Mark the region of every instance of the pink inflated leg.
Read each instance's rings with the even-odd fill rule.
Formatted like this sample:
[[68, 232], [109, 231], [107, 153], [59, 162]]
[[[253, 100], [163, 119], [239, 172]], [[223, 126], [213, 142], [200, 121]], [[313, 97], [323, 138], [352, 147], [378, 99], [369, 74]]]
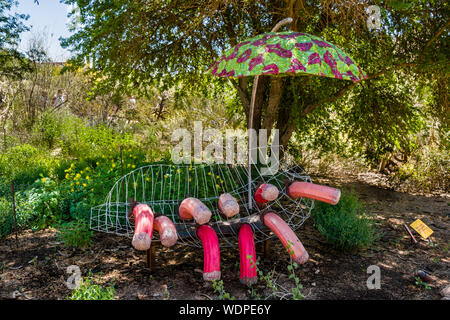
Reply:
[[254, 235], [251, 227], [247, 224], [243, 224], [239, 230], [239, 234], [238, 238], [240, 259], [240, 282], [244, 284], [252, 284], [257, 282], [256, 254], [254, 239]]
[[258, 187], [258, 189], [256, 190], [254, 198], [258, 204], [264, 204], [270, 201], [274, 200], [278, 197], [279, 191], [277, 187], [271, 184], [269, 184], [265, 183]]
[[203, 279], [207, 281], [215, 280], [219, 280], [221, 276], [220, 265], [220, 254], [219, 243], [217, 235], [215, 231], [208, 225], [201, 225], [197, 230], [197, 236], [201, 239], [203, 247], [204, 255], [204, 264]]
[[181, 203], [179, 209], [179, 215], [181, 219], [194, 219], [197, 223], [201, 225], [207, 223], [211, 219], [212, 214], [208, 207], [199, 200], [195, 198], [185, 198]]
[[275, 233], [289, 253], [294, 261], [299, 264], [303, 264], [308, 260], [309, 256], [303, 245], [296, 235], [293, 231], [283, 219], [273, 212], [269, 212], [263, 215], [264, 224], [271, 230]]
[[164, 216], [159, 216], [154, 219], [154, 229], [159, 232], [160, 240], [162, 245], [169, 247], [175, 244], [178, 238], [175, 226], [171, 220], [168, 217]]
[[147, 250], [150, 248], [153, 231], [153, 225], [154, 215], [152, 209], [148, 205], [144, 204], [137, 204], [133, 209], [133, 214], [135, 222], [135, 230], [132, 242], [133, 247], [137, 250]]
[[225, 215], [226, 217], [230, 218], [238, 214], [239, 212], [239, 205], [236, 200], [232, 195], [228, 193], [221, 194], [218, 200], [218, 207], [221, 213]]
[[308, 198], [316, 200], [334, 205], [337, 204], [340, 198], [341, 192], [339, 189], [321, 185], [305, 182], [294, 182], [289, 185], [287, 189], [287, 193], [290, 197], [295, 199], [301, 197]]

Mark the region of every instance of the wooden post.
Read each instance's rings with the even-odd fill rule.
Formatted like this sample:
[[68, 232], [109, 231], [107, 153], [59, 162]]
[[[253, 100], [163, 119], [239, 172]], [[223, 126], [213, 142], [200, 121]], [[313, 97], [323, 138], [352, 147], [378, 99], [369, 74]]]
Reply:
[[154, 271], [156, 262], [155, 255], [156, 248], [156, 244], [153, 242], [152, 241], [150, 249], [146, 250], [146, 260], [147, 266], [151, 272]]
[[15, 232], [16, 244], [17, 245], [18, 238], [17, 231], [17, 222], [15, 206], [15, 188], [14, 181], [11, 181], [11, 185], [12, 201], [12, 208], [14, 219], [15, 224], [14, 227]]
[[[121, 171], [121, 177], [122, 179], [124, 175], [123, 160], [123, 146], [120, 146], [120, 155]], [[128, 202], [127, 201], [126, 196], [127, 193], [126, 190], [123, 189], [124, 199], [124, 203]], [[124, 184], [123, 183], [123, 179], [121, 182], [121, 188], [122, 188]]]
[[271, 239], [268, 239], [264, 241], [264, 247], [263, 256], [265, 260], [269, 259], [270, 255], [270, 249]]

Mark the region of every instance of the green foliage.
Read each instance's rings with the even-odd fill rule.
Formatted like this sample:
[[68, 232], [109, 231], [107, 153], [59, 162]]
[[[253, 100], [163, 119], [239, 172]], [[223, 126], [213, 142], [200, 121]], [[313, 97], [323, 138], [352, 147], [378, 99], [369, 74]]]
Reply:
[[28, 17], [27, 15], [18, 13], [12, 13], [18, 3], [16, 0], [0, 0], [0, 75], [9, 77], [10, 78], [21, 78], [24, 74], [30, 70], [28, 62], [21, 53], [16, 50], [17, 47], [20, 42], [20, 37], [21, 33], [29, 30], [29, 27], [24, 24]]
[[415, 277], [415, 283], [418, 287], [422, 287], [423, 285], [423, 288], [427, 290], [431, 290], [431, 287], [419, 277]]
[[49, 112], [45, 112], [41, 114], [41, 115], [37, 123], [35, 124], [34, 129], [36, 132], [35, 138], [37, 143], [40, 143], [44, 145], [49, 149], [51, 149], [55, 146], [62, 134], [63, 130], [63, 126], [61, 121], [61, 117], [57, 115], [59, 114]]
[[33, 183], [42, 174], [47, 176], [50, 170], [50, 168], [53, 162], [46, 154], [34, 146], [27, 144], [21, 144], [10, 149], [4, 154], [0, 155], [0, 177], [5, 179], [7, 183], [12, 180], [18, 185], [22, 184]]
[[[14, 231], [14, 218], [12, 208], [12, 201], [11, 196], [9, 192], [5, 194], [0, 196], [0, 239]], [[18, 229], [24, 228], [29, 226], [35, 218], [35, 214], [33, 208], [26, 195], [22, 192], [17, 192], [15, 199], [16, 208], [17, 226]], [[9, 189], [6, 191], [10, 191]]]
[[34, 223], [34, 227], [41, 229], [55, 225], [60, 219], [60, 191], [55, 181], [45, 177], [42, 177], [33, 184], [31, 189], [26, 191], [26, 195], [31, 207], [37, 218]]
[[58, 236], [59, 240], [62, 240], [67, 247], [72, 248], [76, 248], [87, 247], [91, 244], [93, 232], [89, 230], [89, 224], [82, 220], [76, 220], [62, 224], [59, 229]]
[[106, 287], [99, 285], [94, 283], [94, 279], [91, 271], [90, 270], [88, 276], [83, 278], [81, 281], [79, 288], [73, 290], [70, 296], [67, 296], [67, 300], [114, 300], [115, 289], [113, 284], [111, 284]]
[[303, 287], [298, 276], [297, 276], [295, 272], [298, 268], [299, 267], [297, 263], [293, 261], [293, 258], [294, 252], [291, 248], [293, 244], [289, 241], [287, 245], [287, 250], [289, 251], [290, 257], [290, 262], [287, 268], [289, 272], [289, 279], [293, 279], [295, 284], [294, 288], [292, 290], [293, 300], [299, 300], [303, 299], [303, 295], [300, 290], [304, 288]]
[[223, 280], [220, 280], [218, 281], [214, 279], [212, 280], [212, 284], [214, 291], [215, 292], [219, 294], [218, 297], [219, 300], [235, 300], [235, 297], [231, 296], [230, 293], [226, 292], [223, 285]]
[[422, 192], [430, 192], [436, 190], [450, 190], [450, 178], [449, 174], [450, 170], [450, 151], [446, 148], [440, 148], [433, 144], [427, 144], [415, 152], [408, 160], [405, 164], [400, 167], [393, 177], [393, 181], [405, 186], [408, 191], [410, 190]]
[[[263, 283], [264, 283], [266, 288], [269, 293], [265, 292], [264, 297], [265, 300], [269, 299], [273, 297], [278, 297], [281, 299], [285, 299], [290, 297], [294, 300], [299, 300], [303, 299], [303, 295], [300, 290], [304, 288], [300, 283], [300, 279], [296, 275], [295, 271], [298, 267], [297, 263], [293, 262], [292, 258], [291, 256], [290, 261], [287, 267], [289, 274], [289, 279], [294, 279], [294, 286], [290, 290], [277, 283], [276, 275], [274, 269], [266, 274], [259, 268], [259, 261], [255, 262], [252, 256], [248, 254], [247, 259], [251, 262], [251, 267], [257, 269], [258, 280]], [[250, 285], [250, 292], [253, 299], [259, 300], [261, 299], [261, 295], [259, 291], [253, 286], [255, 285]], [[288, 248], [290, 252], [290, 256], [292, 255], [292, 251], [289, 249], [290, 245], [288, 243]]]
[[368, 246], [372, 244], [375, 239], [375, 234], [373, 225], [371, 220], [367, 217], [365, 208], [354, 193], [342, 192], [339, 202], [335, 205], [331, 205], [317, 201], [312, 214], [315, 225], [321, 234], [325, 237], [326, 241], [333, 245], [337, 249], [345, 251]]

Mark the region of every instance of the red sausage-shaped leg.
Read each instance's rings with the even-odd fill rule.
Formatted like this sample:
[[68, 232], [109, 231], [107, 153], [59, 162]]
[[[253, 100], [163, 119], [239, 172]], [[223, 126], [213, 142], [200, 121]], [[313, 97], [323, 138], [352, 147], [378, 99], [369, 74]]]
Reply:
[[277, 187], [271, 184], [262, 184], [256, 191], [254, 196], [257, 203], [260, 204], [264, 204], [268, 202], [268, 201], [272, 201], [276, 199], [278, 196], [279, 192]]
[[208, 225], [201, 225], [197, 230], [197, 236], [201, 239], [203, 247], [204, 253], [204, 266], [203, 279], [207, 281], [215, 280], [219, 280], [221, 276], [220, 265], [220, 252], [218, 238], [216, 232]]
[[244, 224], [240, 227], [238, 239], [240, 258], [240, 282], [244, 284], [253, 284], [257, 282], [256, 256], [254, 237], [252, 229], [249, 224]]
[[320, 201], [334, 205], [338, 203], [341, 193], [339, 189], [321, 185], [305, 182], [293, 182], [288, 186], [287, 190], [287, 194], [292, 198], [297, 198], [301, 197], [308, 198]]
[[293, 231], [287, 224], [284, 220], [283, 220], [276, 214], [272, 212], [268, 212], [267, 214], [264, 214], [264, 224], [270, 229], [274, 232], [281, 241], [284, 246], [289, 252], [294, 261], [298, 264], [303, 264], [308, 260], [309, 256], [304, 247], [296, 235]]
[[221, 213], [223, 213], [226, 217], [230, 218], [238, 214], [239, 212], [239, 205], [234, 197], [228, 193], [225, 193], [220, 196], [218, 200], [218, 207]]
[[167, 247], [169, 247], [175, 244], [178, 238], [175, 226], [171, 220], [168, 217], [164, 216], [159, 216], [155, 218], [154, 223], [154, 229], [158, 231], [160, 236], [161, 244]]
[[135, 230], [132, 242], [133, 247], [137, 250], [147, 250], [150, 248], [153, 231], [153, 224], [154, 216], [153, 212], [149, 206], [145, 204], [137, 204], [133, 209], [133, 214], [135, 221]]
[[185, 198], [181, 203], [179, 209], [179, 215], [181, 219], [190, 219], [194, 218], [197, 223], [201, 225], [207, 223], [211, 219], [212, 214], [208, 207], [199, 200], [195, 198]]

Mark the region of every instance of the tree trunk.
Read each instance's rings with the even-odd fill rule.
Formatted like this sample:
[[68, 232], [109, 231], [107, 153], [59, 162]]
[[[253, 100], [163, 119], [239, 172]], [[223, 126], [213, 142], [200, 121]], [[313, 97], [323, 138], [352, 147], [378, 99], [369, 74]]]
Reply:
[[253, 128], [257, 131], [262, 128], [261, 127], [262, 113], [265, 102], [265, 93], [267, 88], [268, 80], [268, 76], [260, 76], [258, 81], [258, 85], [256, 93], [254, 109], [253, 120]]
[[267, 137], [270, 137], [271, 130], [275, 121], [280, 103], [283, 91], [283, 82], [282, 78], [278, 77], [272, 77], [270, 83], [270, 88], [268, 104], [266, 110], [264, 117], [263, 124], [263, 128], [267, 130]]

